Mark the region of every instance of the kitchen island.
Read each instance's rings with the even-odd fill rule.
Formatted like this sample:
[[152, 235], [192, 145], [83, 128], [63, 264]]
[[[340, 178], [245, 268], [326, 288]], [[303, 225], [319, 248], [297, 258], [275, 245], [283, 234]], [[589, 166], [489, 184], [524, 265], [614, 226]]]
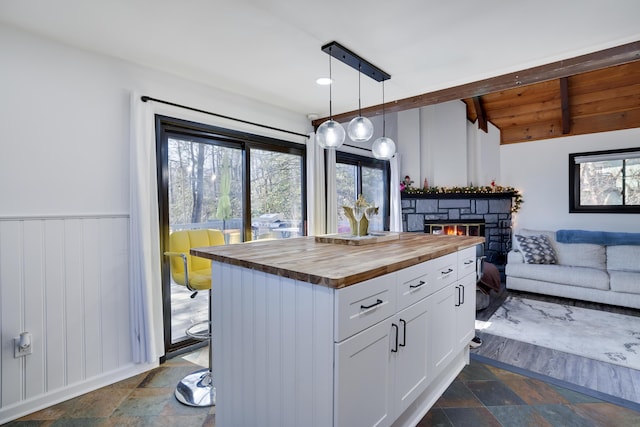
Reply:
[[476, 266], [476, 246], [485, 240], [479, 237], [437, 236], [415, 233], [401, 233], [396, 240], [366, 245], [320, 243], [313, 237], [308, 237], [193, 249], [190, 253], [212, 260], [213, 377], [217, 392], [216, 424], [220, 426], [364, 426], [415, 425], [436, 401], [469, 360], [468, 342], [474, 337]]

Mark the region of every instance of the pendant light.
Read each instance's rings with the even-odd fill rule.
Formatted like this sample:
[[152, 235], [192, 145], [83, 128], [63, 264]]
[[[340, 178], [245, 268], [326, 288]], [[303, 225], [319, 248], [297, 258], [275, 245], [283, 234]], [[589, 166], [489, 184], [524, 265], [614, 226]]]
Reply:
[[317, 143], [323, 148], [328, 149], [334, 149], [340, 147], [344, 143], [345, 137], [345, 132], [344, 128], [340, 123], [333, 120], [332, 117], [332, 86], [333, 84], [331, 66], [331, 60], [332, 56], [331, 48], [329, 48], [329, 77], [331, 81], [329, 86], [330, 92], [330, 99], [329, 106], [330, 110], [329, 115], [329, 119], [321, 124], [317, 129], [316, 138]]
[[359, 142], [367, 142], [372, 136], [374, 131], [372, 122], [367, 118], [362, 116], [361, 111], [361, 62], [358, 65], [358, 92], [359, 96], [358, 103], [358, 116], [352, 119], [349, 124], [347, 130], [347, 134], [352, 141]]
[[382, 102], [383, 122], [383, 136], [376, 139], [373, 143], [372, 148], [372, 152], [375, 158], [383, 160], [389, 160], [395, 155], [396, 151], [396, 146], [394, 141], [390, 138], [386, 137], [386, 129], [384, 92], [384, 79], [382, 82], [382, 88], [383, 98]]

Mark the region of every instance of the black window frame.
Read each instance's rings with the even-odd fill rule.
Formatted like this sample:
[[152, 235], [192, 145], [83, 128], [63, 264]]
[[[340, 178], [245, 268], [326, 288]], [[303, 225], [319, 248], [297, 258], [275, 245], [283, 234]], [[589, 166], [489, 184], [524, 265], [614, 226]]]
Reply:
[[[619, 214], [635, 214], [640, 213], [640, 205], [580, 205], [580, 163], [576, 163], [576, 158], [590, 156], [621, 155], [625, 153], [640, 152], [640, 147], [635, 148], [621, 149], [575, 153], [569, 153], [569, 213], [596, 213]], [[623, 204], [624, 202], [624, 192], [623, 194]], [[623, 166], [623, 174], [625, 169]]]

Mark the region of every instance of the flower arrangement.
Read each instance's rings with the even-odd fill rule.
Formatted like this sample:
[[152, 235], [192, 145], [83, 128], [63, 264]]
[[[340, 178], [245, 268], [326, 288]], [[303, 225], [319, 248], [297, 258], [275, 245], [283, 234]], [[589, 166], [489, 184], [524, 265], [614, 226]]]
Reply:
[[460, 194], [479, 194], [502, 193], [513, 193], [513, 201], [512, 212], [515, 213], [519, 211], [524, 200], [520, 191], [513, 187], [497, 185], [493, 180], [489, 186], [473, 186], [473, 185], [462, 187], [455, 186], [451, 187], [442, 187], [434, 186], [418, 188], [407, 186], [403, 189], [401, 184], [401, 191], [406, 194]]

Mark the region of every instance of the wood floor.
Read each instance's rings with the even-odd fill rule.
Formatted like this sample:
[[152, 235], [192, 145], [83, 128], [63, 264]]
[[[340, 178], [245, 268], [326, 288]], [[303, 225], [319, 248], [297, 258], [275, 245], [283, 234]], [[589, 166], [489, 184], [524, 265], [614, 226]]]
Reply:
[[[615, 399], [620, 399], [640, 405], [640, 371], [562, 352], [480, 332], [478, 334], [484, 342], [481, 347], [472, 351], [472, 353], [545, 376], [563, 381], [581, 387], [611, 396]], [[530, 298], [619, 313], [639, 317], [640, 322], [640, 311], [636, 310], [591, 303], [510, 291], [506, 291], [492, 299], [491, 305], [477, 314], [478, 320], [487, 320], [500, 305], [509, 294]]]

